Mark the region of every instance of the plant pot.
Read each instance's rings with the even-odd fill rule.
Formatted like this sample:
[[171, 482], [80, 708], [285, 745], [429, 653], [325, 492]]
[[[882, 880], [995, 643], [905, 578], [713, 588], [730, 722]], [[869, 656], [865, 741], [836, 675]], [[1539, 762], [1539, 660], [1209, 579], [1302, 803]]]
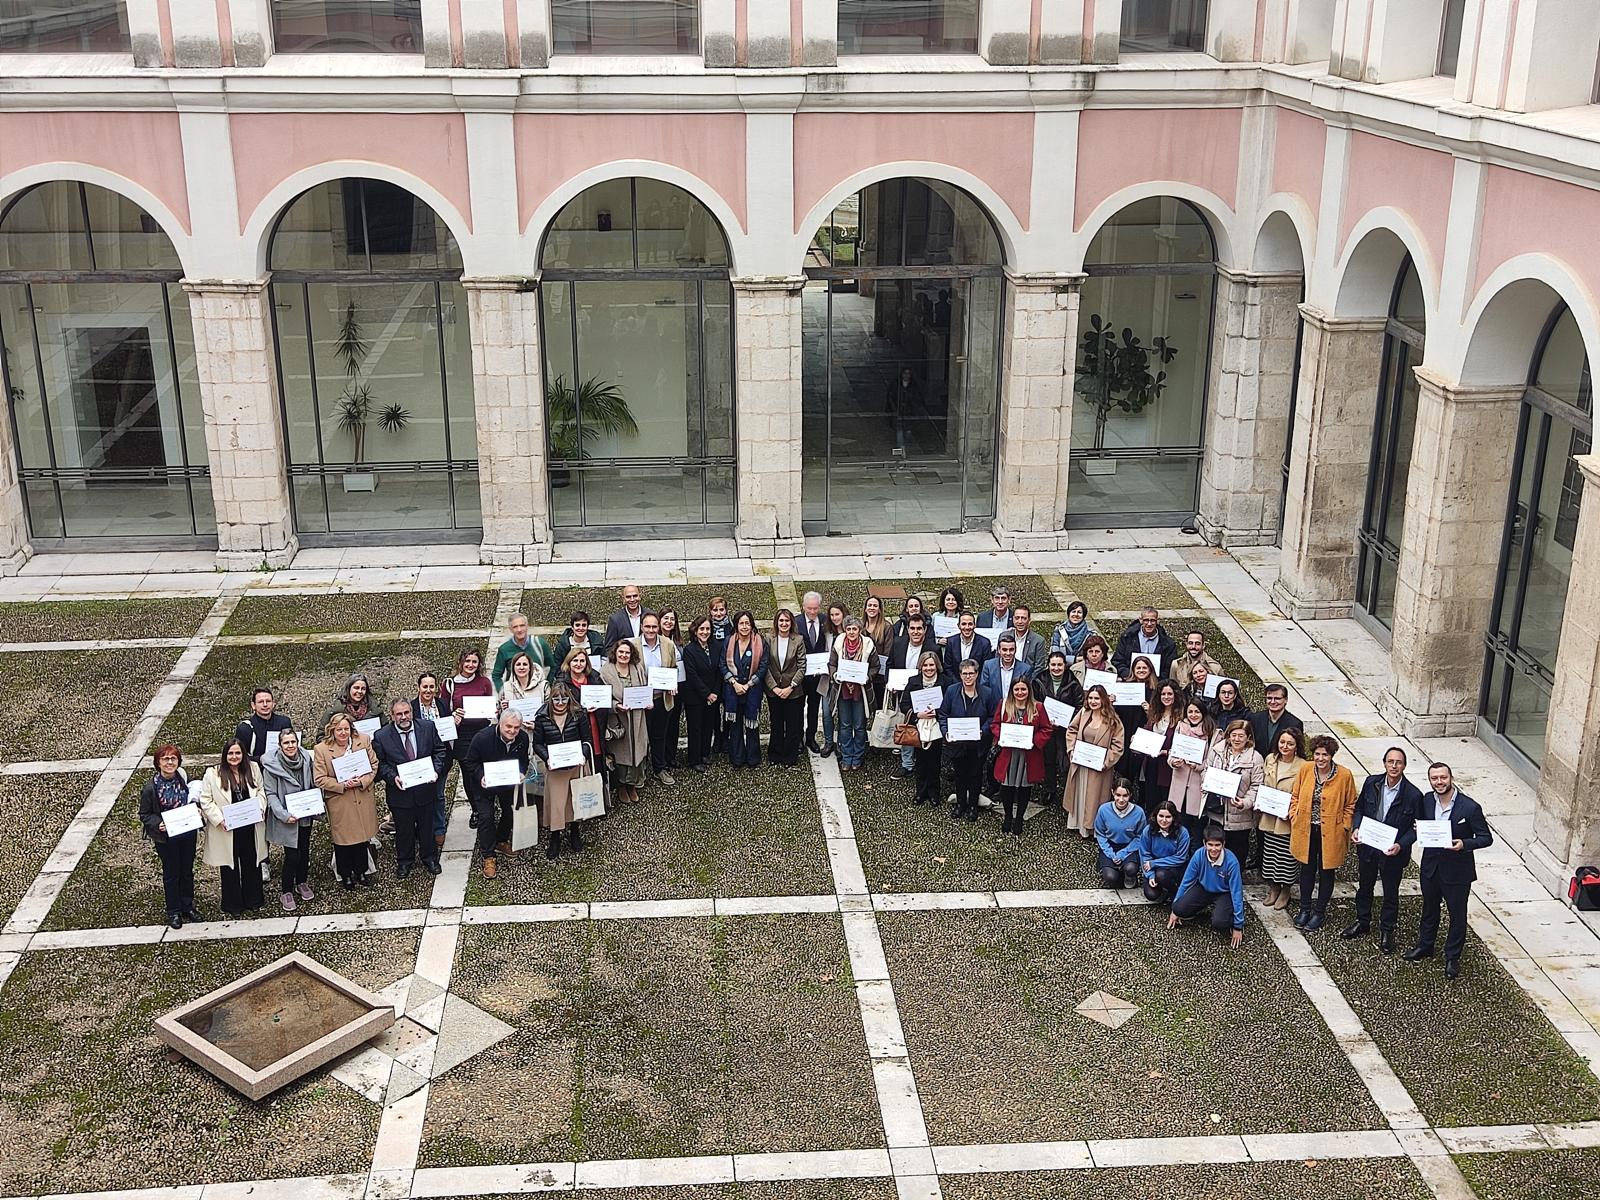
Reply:
[[1117, 471], [1117, 460], [1103, 457], [1084, 459], [1082, 466], [1083, 473], [1087, 476], [1095, 476], [1114, 475]]
[[368, 492], [375, 492], [377, 476], [374, 472], [366, 471], [347, 471], [342, 475], [343, 490], [347, 493]]
[[565, 468], [553, 467], [550, 470], [550, 479], [552, 488], [565, 488], [571, 484], [571, 471]]

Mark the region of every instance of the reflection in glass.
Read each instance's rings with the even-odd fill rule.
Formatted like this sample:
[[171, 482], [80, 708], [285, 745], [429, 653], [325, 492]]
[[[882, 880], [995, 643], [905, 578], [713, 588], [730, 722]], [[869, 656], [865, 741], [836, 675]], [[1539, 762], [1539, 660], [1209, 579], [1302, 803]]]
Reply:
[[1454, 78], [1457, 73], [1463, 33], [1466, 0], [1445, 0], [1442, 23], [1437, 74]]
[[698, 49], [698, 0], [550, 0], [555, 54], [648, 55], [695, 53]]
[[0, 0], [0, 51], [60, 53], [82, 52], [129, 53], [131, 46], [126, 14], [122, 0]]
[[272, 0], [275, 49], [282, 52], [422, 53], [421, 0]]
[[1123, 0], [1121, 49], [1126, 52], [1152, 52], [1175, 49], [1204, 50], [1207, 25], [1208, 0]]
[[838, 54], [882, 54], [977, 53], [979, 0], [839, 0]]

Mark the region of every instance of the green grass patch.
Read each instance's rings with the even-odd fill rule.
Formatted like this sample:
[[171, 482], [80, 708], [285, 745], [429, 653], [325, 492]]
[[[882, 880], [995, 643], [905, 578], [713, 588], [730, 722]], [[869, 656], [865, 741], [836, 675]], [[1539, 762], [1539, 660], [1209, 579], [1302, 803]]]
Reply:
[[[1073, 595], [1088, 606], [1092, 618], [1106, 612], [1135, 612], [1151, 604], [1162, 612], [1178, 609], [1199, 609], [1199, 602], [1168, 571], [1154, 572], [1090, 574], [1075, 574], [1064, 576]], [[1108, 641], [1115, 642], [1115, 636], [1108, 636]]]
[[[962, 593], [964, 605], [978, 615], [991, 608], [991, 592], [995, 585], [1007, 586], [1013, 604], [1025, 604], [1037, 613], [1056, 613], [1064, 611], [1064, 602], [1053, 594], [1043, 579], [1033, 573], [1010, 576], [942, 576], [911, 578], [886, 578], [839, 580], [796, 580], [795, 587], [798, 597], [813, 589], [823, 596], [825, 604], [837, 601], [845, 603], [852, 614], [861, 615], [869, 584], [903, 587], [908, 595], [920, 595], [928, 612], [935, 611], [939, 595], [946, 586], [953, 586]], [[900, 602], [892, 601], [884, 606], [891, 621], [899, 615]]]
[[213, 599], [201, 598], [140, 598], [111, 601], [83, 599], [0, 604], [0, 642], [14, 643], [27, 642], [127, 639], [151, 637], [189, 637], [196, 632], [213, 606]]
[[498, 605], [499, 591], [493, 588], [435, 592], [332, 592], [313, 595], [278, 595], [256, 592], [244, 596], [224, 626], [223, 635], [284, 635], [320, 633], [488, 629]]
[[[685, 632], [691, 620], [707, 613], [711, 596], [720, 594], [726, 597], [730, 616], [747, 608], [760, 623], [769, 623], [778, 608], [771, 582], [746, 580], [722, 583], [663, 585], [640, 585], [644, 609], [652, 612], [675, 611]], [[566, 628], [574, 611], [588, 612], [593, 627], [603, 632], [608, 618], [621, 608], [620, 585], [602, 587], [526, 588], [522, 596], [522, 610], [537, 627]]]
[[89, 773], [0, 777], [0, 810], [5, 813], [9, 831], [0, 846], [0, 925], [5, 924], [94, 787], [98, 777]]
[[1457, 1155], [1454, 1160], [1480, 1200], [1553, 1200], [1564, 1197], [1576, 1198], [1591, 1195], [1600, 1165], [1600, 1149], [1577, 1149], [1491, 1154]]
[[1141, 1166], [1137, 1168], [956, 1176], [944, 1175], [940, 1180], [945, 1200], [1102, 1200], [1106, 1197], [1181, 1197], [1185, 1200], [1281, 1200], [1285, 1197], [1348, 1197], [1363, 1200], [1430, 1200], [1433, 1195], [1411, 1161], [1404, 1157], [1391, 1159]]
[[[17, 762], [110, 757], [137, 723], [156, 689], [164, 682], [181, 653], [174, 649], [72, 651], [59, 653], [34, 664], [39, 670], [34, 686], [15, 685], [0, 692], [0, 761]], [[20, 669], [21, 660], [10, 665]]]

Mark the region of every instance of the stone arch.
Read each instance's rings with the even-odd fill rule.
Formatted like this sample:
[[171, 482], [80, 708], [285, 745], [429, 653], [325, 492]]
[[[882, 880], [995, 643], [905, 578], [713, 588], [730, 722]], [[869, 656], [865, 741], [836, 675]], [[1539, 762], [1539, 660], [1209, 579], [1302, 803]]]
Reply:
[[1504, 264], [1487, 280], [1469, 308], [1459, 343], [1459, 354], [1439, 361], [1437, 370], [1467, 386], [1515, 386], [1526, 382], [1533, 358], [1548, 320], [1561, 303], [1573, 312], [1591, 362], [1599, 362], [1600, 328], [1590, 294], [1564, 266], [1542, 255], [1525, 255]]
[[1108, 197], [1098, 205], [1074, 234], [1070, 270], [1081, 271], [1094, 238], [1111, 219], [1137, 201], [1153, 198], [1172, 197], [1185, 201], [1195, 208], [1205, 220], [1212, 238], [1217, 264], [1226, 268], [1238, 265], [1234, 228], [1238, 214], [1219, 197], [1205, 189], [1177, 181], [1152, 181], [1127, 187]]
[[120, 175], [92, 165], [73, 162], [34, 164], [0, 178], [0, 210], [6, 210], [19, 195], [37, 185], [53, 182], [78, 182], [95, 185], [116, 193], [139, 205], [144, 212], [156, 221], [174, 248], [186, 275], [192, 276], [196, 273], [195, 252], [186, 219], [181, 218], [146, 188]]
[[1437, 322], [1437, 270], [1423, 238], [1404, 215], [1393, 209], [1373, 209], [1354, 229], [1329, 285], [1334, 316], [1345, 319], [1358, 318], [1383, 319], [1389, 315], [1396, 280], [1408, 253], [1421, 279], [1427, 324], [1431, 330]]

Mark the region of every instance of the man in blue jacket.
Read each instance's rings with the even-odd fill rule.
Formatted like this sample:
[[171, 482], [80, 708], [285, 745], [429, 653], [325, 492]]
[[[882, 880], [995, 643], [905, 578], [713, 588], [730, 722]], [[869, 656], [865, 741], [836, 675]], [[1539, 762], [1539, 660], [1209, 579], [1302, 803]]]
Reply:
[[1422, 908], [1416, 944], [1402, 956], [1408, 962], [1433, 957], [1440, 920], [1441, 903], [1448, 911], [1450, 926], [1444, 949], [1444, 974], [1450, 980], [1458, 977], [1467, 928], [1467, 911], [1472, 882], [1476, 879], [1474, 851], [1492, 846], [1493, 837], [1480, 804], [1455, 787], [1450, 766], [1437, 762], [1430, 765], [1428, 775], [1431, 793], [1423, 798], [1418, 810], [1417, 820], [1448, 820], [1452, 839], [1449, 848], [1424, 848], [1420, 865]]
[[[1357, 849], [1359, 875], [1355, 903], [1356, 920], [1340, 934], [1345, 940], [1360, 937], [1370, 931], [1375, 884], [1381, 879], [1383, 890], [1379, 942], [1382, 953], [1394, 953], [1394, 933], [1398, 918], [1400, 883], [1416, 837], [1415, 824], [1417, 811], [1423, 800], [1420, 790], [1403, 776], [1408, 758], [1401, 747], [1390, 747], [1383, 756], [1384, 773], [1369, 776], [1362, 786], [1354, 813], [1351, 838]], [[1365, 843], [1360, 832], [1364, 822], [1387, 826], [1395, 831], [1393, 844], [1383, 849]]]
[[1242, 941], [1245, 913], [1241, 868], [1235, 855], [1226, 849], [1224, 831], [1214, 823], [1206, 830], [1204, 844], [1191, 858], [1172, 906], [1167, 928], [1172, 929], [1209, 908], [1211, 928], [1220, 936], [1230, 938], [1232, 947], [1238, 947]]
[[419, 854], [428, 873], [440, 874], [439, 849], [433, 832], [437, 789], [435, 781], [419, 782], [407, 788], [398, 778], [400, 765], [420, 759], [430, 760], [436, 781], [445, 768], [447, 751], [430, 720], [416, 720], [410, 700], [396, 699], [390, 706], [391, 723], [380, 728], [373, 739], [373, 752], [378, 761], [378, 778], [384, 782], [387, 803], [395, 823], [397, 878], [408, 878]]

